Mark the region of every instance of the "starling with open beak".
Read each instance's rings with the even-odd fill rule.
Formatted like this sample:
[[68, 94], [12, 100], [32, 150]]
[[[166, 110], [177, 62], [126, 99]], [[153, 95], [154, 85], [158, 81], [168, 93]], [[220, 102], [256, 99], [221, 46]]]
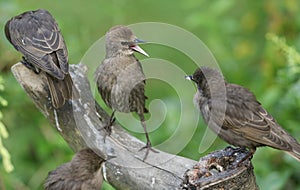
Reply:
[[73, 82], [69, 73], [68, 56], [66, 45], [57, 23], [52, 16], [47, 10], [39, 9], [35, 11], [28, 11], [12, 18], [5, 24], [5, 33], [7, 38], [17, 51], [21, 52], [24, 55], [22, 63], [26, 65], [28, 68], [33, 69], [37, 74], [41, 71], [45, 72], [48, 84], [52, 102], [53, 108], [59, 108], [64, 105], [66, 100], [72, 99], [72, 93], [74, 98], [78, 98], [78, 93], [73, 84]]
[[117, 111], [127, 113], [132, 112], [136, 112], [139, 117], [145, 133], [147, 142], [145, 147], [147, 150], [144, 158], [145, 160], [150, 150], [155, 151], [151, 148], [151, 144], [146, 127], [144, 115], [148, 111], [145, 107], [145, 101], [147, 98], [145, 95], [145, 76], [143, 72], [142, 67], [138, 59], [134, 56], [133, 52], [138, 52], [148, 57], [148, 54], [138, 46], [138, 43], [142, 43], [143, 41], [138, 39], [133, 33], [132, 30], [125, 26], [115, 26], [106, 33], [106, 56], [101, 65], [97, 69], [95, 73], [95, 80], [97, 84], [98, 90], [103, 100], [113, 111], [108, 128], [113, 124], [114, 118], [114, 112]]
[[[243, 148], [248, 148], [250, 152], [249, 158], [255, 153], [257, 147], [263, 146], [267, 146], [284, 151], [300, 161], [300, 144], [278, 124], [276, 120], [266, 111], [256, 99], [255, 95], [247, 89], [239, 85], [227, 83], [219, 71], [208, 67], [201, 67], [196, 70], [192, 76], [186, 76], [186, 78], [195, 82], [198, 89], [194, 97], [194, 103], [199, 108], [206, 123], [210, 122], [209, 127], [221, 138], [230, 144]], [[225, 106], [223, 119], [221, 118], [222, 114], [222, 110], [221, 106]], [[220, 89], [224, 88], [224, 93]]]

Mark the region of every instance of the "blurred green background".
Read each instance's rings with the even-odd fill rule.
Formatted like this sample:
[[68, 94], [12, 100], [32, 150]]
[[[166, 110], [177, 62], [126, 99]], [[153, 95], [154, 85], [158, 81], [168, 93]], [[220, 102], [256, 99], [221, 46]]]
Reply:
[[[0, 189], [15, 189], [19, 190], [36, 189], [42, 189], [42, 184], [48, 172], [64, 162], [70, 160], [73, 153], [56, 131], [38, 111], [11, 74], [10, 67], [20, 60], [21, 55], [13, 49], [6, 39], [3, 30], [5, 22], [12, 17], [25, 11], [41, 8], [49, 10], [57, 21], [65, 38], [68, 47], [70, 63], [78, 63], [84, 54], [93, 43], [105, 34], [110, 27], [119, 24], [127, 25], [142, 22], [161, 22], [176, 25], [193, 33], [205, 43], [215, 56], [227, 80], [247, 87], [256, 94], [257, 98], [285, 129], [291, 133], [296, 139], [300, 140], [300, 85], [299, 76], [300, 70], [299, 55], [295, 51], [300, 49], [300, 0], [249, 1], [241, 0], [218, 0], [214, 1], [202, 0], [169, 1], [123, 0], [104, 1], [98, 0], [81, 1], [77, 0], [54, 1], [14, 0], [0, 0], [0, 25], [2, 29], [0, 41], [0, 63], [1, 75], [4, 79], [6, 88], [0, 95], [8, 101], [8, 106], [0, 108], [4, 116], [2, 120], [6, 126], [10, 135], [8, 139], [4, 139], [4, 145], [11, 154], [15, 170], [7, 174], [0, 163]], [[258, 184], [262, 190], [300, 189], [300, 163], [282, 152], [269, 148], [259, 148], [253, 159], [253, 163]], [[142, 47], [152, 56], [168, 60], [176, 64], [187, 73], [192, 73], [196, 67], [187, 57], [174, 53], [170, 53], [170, 48], [146, 45]], [[180, 154], [196, 160], [203, 155], [198, 153], [198, 146], [206, 126], [201, 120], [193, 138]], [[218, 138], [209, 151], [223, 148], [228, 145]], [[151, 134], [154, 145], [164, 138], [162, 133], [155, 133]], [[162, 98], [172, 100], [175, 92], [161, 92]], [[175, 113], [174, 117], [164, 122], [163, 125], [170, 125], [179, 113]], [[146, 91], [150, 99], [158, 92]], [[281, 37], [286, 41], [276, 41], [276, 36]], [[105, 184], [102, 189], [112, 189], [109, 185]], [[277, 36], [267, 35], [271, 32]], [[169, 135], [167, 130], [164, 135]]]

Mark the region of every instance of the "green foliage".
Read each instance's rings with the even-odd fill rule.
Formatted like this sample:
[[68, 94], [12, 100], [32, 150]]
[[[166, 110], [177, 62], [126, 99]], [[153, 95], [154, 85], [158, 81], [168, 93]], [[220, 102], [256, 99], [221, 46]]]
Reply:
[[[1, 120], [3, 119], [3, 115], [1, 111], [0, 112], [0, 154], [2, 157], [3, 166], [6, 171], [7, 172], [9, 173], [13, 171], [14, 168], [11, 162], [10, 154], [4, 146], [2, 142], [2, 140], [8, 138], [9, 135], [5, 127], [5, 126]], [[0, 105], [3, 106], [7, 106], [8, 102], [1, 96], [0, 97]], [[2, 77], [0, 75], [0, 91], [4, 91], [4, 81]]]
[[[92, 0], [85, 2], [78, 0], [53, 1], [15, 0], [10, 1], [0, 0], [0, 28], [3, 28], [6, 21], [13, 16], [22, 12], [39, 8], [44, 8], [49, 10], [57, 20], [67, 44], [71, 63], [78, 63], [92, 44], [101, 37], [113, 25], [121, 24], [125, 25], [148, 21], [163, 22], [179, 26], [193, 33], [207, 45], [217, 59], [225, 77], [230, 82], [240, 84], [252, 90], [265, 108], [274, 116], [279, 123], [297, 139], [300, 140], [299, 116], [300, 98], [299, 66], [300, 30], [300, 2], [296, 0], [251, 1], [243, 0], [222, 0], [210, 1], [206, 0], [142, 1], [123, 0], [107, 1]], [[42, 189], [42, 184], [48, 172], [62, 163], [71, 159], [73, 153], [56, 131], [35, 107], [15, 80], [9, 70], [10, 66], [17, 62], [21, 57], [6, 40], [2, 31], [0, 41], [0, 68], [7, 87], [1, 95], [10, 105], [1, 109], [3, 116], [2, 120], [11, 136], [3, 142], [10, 153], [15, 170], [8, 174], [0, 169], [0, 190], [3, 182], [6, 189]], [[267, 189], [300, 189], [300, 167], [299, 162], [282, 152], [269, 148], [260, 148], [254, 156], [253, 163], [258, 183], [262, 190]], [[167, 60], [178, 66], [188, 74], [192, 73], [197, 65], [185, 55], [174, 49], [155, 44], [149, 44], [142, 47], [153, 57]], [[228, 145], [218, 138], [206, 152], [199, 154], [198, 149], [206, 126], [201, 119], [198, 127], [189, 143], [179, 154], [196, 160], [210, 151], [223, 148]], [[178, 101], [168, 111], [167, 118], [159, 128], [150, 134], [154, 144], [158, 144], [171, 135], [173, 131], [180, 114], [176, 108]], [[160, 98], [169, 102], [179, 100], [174, 89], [151, 79], [147, 84], [146, 94], [149, 98], [148, 103], [155, 98]], [[113, 189], [106, 184], [102, 189]], [[144, 135], [136, 135], [143, 140]]]
[[275, 44], [275, 46], [279, 48], [279, 50], [283, 52], [287, 61], [287, 64], [285, 68], [280, 70], [278, 74], [280, 78], [282, 81], [286, 81], [286, 83], [294, 83], [292, 82], [299, 79], [300, 69], [300, 56], [296, 49], [286, 44], [286, 40], [283, 38], [281, 38], [272, 33], [268, 33], [266, 36], [267, 39], [271, 41]]

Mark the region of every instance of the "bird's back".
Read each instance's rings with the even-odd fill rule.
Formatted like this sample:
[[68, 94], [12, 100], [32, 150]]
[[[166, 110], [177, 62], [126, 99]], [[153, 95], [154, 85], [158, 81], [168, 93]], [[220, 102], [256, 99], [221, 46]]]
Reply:
[[[63, 38], [61, 34], [58, 26], [56, 22], [49, 12], [42, 9], [34, 11], [29, 11], [15, 17], [8, 21], [5, 27], [5, 33], [8, 39], [15, 48], [23, 54], [26, 60], [31, 64], [46, 72], [52, 76], [60, 80], [64, 79], [64, 74], [68, 73], [68, 55], [66, 46]], [[56, 56], [56, 60], [52, 59]]]
[[232, 131], [237, 134], [248, 140], [242, 140], [238, 143], [250, 144], [246, 147], [263, 146], [267, 145], [277, 149], [288, 151], [292, 150], [291, 144], [298, 144], [296, 140], [283, 129], [277, 122], [261, 105], [257, 100], [254, 94], [247, 89], [241, 86], [234, 84], [227, 84], [227, 104], [226, 115], [225, 120], [223, 126], [231, 126]]

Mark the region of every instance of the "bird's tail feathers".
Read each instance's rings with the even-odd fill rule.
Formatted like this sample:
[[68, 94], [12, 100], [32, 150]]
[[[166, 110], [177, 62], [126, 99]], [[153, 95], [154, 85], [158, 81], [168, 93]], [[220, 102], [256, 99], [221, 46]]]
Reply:
[[292, 144], [292, 151], [286, 151], [287, 153], [299, 161], [300, 161], [300, 144], [299, 144], [296, 142]]
[[63, 79], [63, 84], [66, 89], [68, 89], [65, 95], [67, 96], [66, 99], [72, 99], [70, 98], [77, 99], [78, 99], [80, 95], [79, 94], [78, 90], [76, 88], [70, 75], [71, 74], [66, 74], [64, 80]]
[[62, 80], [55, 79], [51, 76], [47, 74], [46, 73], [49, 88], [51, 96], [53, 106], [56, 108], [59, 108], [63, 106], [65, 102], [65, 100], [73, 99], [77, 99], [79, 98], [79, 94], [77, 90], [73, 84], [73, 82], [70, 75], [68, 74], [66, 74], [64, 79]]

